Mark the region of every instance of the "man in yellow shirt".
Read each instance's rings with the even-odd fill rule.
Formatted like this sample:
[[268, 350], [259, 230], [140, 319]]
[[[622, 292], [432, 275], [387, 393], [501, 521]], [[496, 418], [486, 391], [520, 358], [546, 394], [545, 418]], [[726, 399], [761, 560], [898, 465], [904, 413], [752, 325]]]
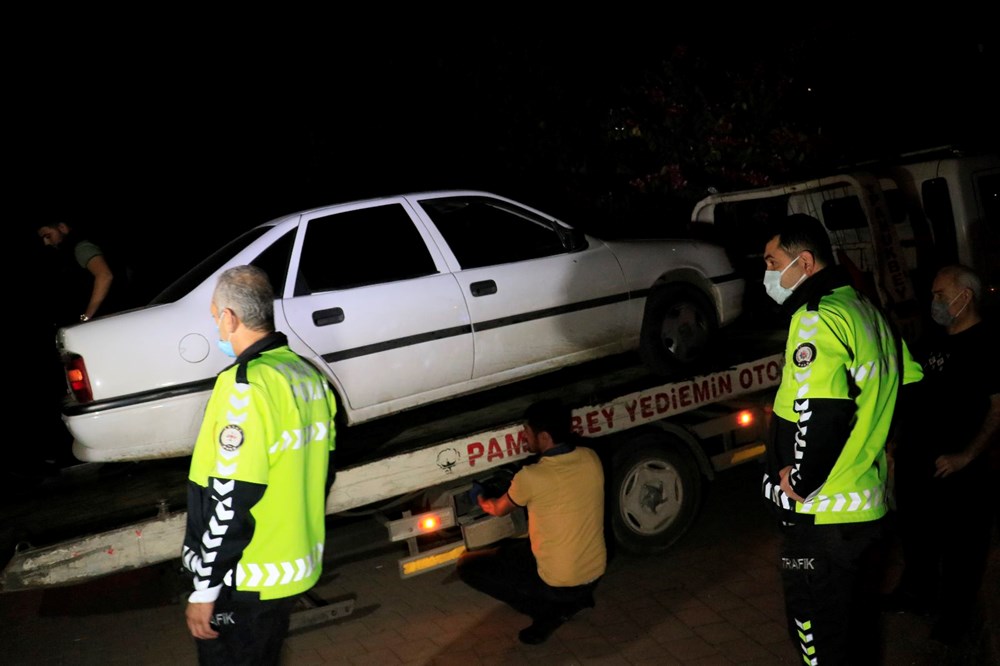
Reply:
[[488, 515], [503, 516], [522, 506], [527, 508], [529, 539], [511, 539], [494, 548], [464, 553], [457, 566], [459, 577], [472, 587], [506, 603], [516, 610], [533, 618], [533, 624], [519, 632], [519, 639], [526, 644], [541, 644], [562, 624], [581, 609], [594, 606], [593, 590], [605, 572], [607, 556], [604, 534], [604, 475], [601, 461], [592, 449], [572, 443], [571, 411], [554, 399], [532, 404], [525, 413], [525, 432], [528, 450], [539, 455], [536, 463], [525, 466], [515, 474], [506, 493], [498, 498], [478, 498], [479, 505]]

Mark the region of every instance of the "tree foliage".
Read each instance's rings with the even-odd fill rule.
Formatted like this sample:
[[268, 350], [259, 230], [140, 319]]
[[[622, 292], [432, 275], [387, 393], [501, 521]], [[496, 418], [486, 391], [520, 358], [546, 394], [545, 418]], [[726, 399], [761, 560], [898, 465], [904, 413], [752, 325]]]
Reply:
[[611, 126], [607, 128], [609, 151], [630, 187], [638, 192], [665, 193], [703, 192], [710, 187], [733, 189], [767, 185], [801, 171], [817, 150], [816, 128], [811, 121], [808, 90], [790, 67], [794, 60], [794, 47], [790, 47], [780, 62], [770, 55], [740, 58], [728, 53], [725, 59], [703, 49], [678, 46], [664, 61], [652, 64], [645, 72], [641, 84], [622, 90], [623, 105], [613, 110]]
[[811, 178], [849, 163], [896, 156], [906, 152], [983, 137], [982, 104], [968, 103], [982, 87], [987, 52], [973, 42], [927, 44], [880, 34], [865, 36], [834, 31], [828, 36], [704, 40], [687, 43], [623, 37], [585, 43], [568, 39], [542, 42], [498, 40], [487, 46], [491, 57], [476, 64], [475, 80], [495, 132], [492, 151], [484, 144], [494, 174], [510, 182], [528, 184], [540, 193], [558, 191], [577, 209], [611, 214], [613, 226], [628, 218], [637, 223], [663, 217], [686, 218], [693, 204], [712, 190], [729, 191]]
[[492, 44], [494, 57], [475, 79], [486, 111], [480, 117], [497, 128], [492, 137], [493, 172], [542, 188], [558, 189], [575, 209], [610, 213], [616, 226], [626, 217], [637, 223], [667, 211], [678, 219], [686, 217], [692, 204], [712, 188], [727, 190], [764, 185], [793, 177], [807, 169], [821, 153], [820, 128], [807, 82], [796, 70], [798, 43], [785, 41], [780, 46], [747, 48], [694, 45], [628, 47], [619, 42], [598, 50], [577, 48], [564, 42], [532, 44], [501, 42]]

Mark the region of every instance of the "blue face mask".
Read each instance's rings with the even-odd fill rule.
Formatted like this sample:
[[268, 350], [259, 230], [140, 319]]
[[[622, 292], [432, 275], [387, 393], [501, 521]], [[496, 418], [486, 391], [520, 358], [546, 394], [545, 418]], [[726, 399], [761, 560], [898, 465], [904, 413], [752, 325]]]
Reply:
[[237, 355], [230, 341], [217, 340], [217, 344], [220, 350], [227, 356], [235, 359]]
[[[227, 356], [236, 359], [237, 355], [230, 340], [224, 340], [218, 339], [217, 344], [220, 350]], [[217, 323], [216, 325], [217, 331], [219, 331], [219, 327]]]

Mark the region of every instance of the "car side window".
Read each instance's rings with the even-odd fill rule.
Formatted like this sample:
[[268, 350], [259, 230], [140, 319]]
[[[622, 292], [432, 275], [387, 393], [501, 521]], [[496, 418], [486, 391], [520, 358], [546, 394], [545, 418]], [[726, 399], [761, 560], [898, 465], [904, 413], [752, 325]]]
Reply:
[[549, 221], [521, 208], [502, 201], [479, 197], [461, 197], [457, 198], [433, 199], [421, 201], [421, 205], [446, 241], [463, 269], [468, 269], [527, 260], [568, 252], [566, 246]]
[[261, 253], [251, 264], [265, 271], [278, 298], [282, 297], [284, 293], [284, 287], [289, 260], [292, 252], [294, 237], [294, 229], [290, 229]]
[[196, 287], [200, 285], [227, 262], [271, 229], [269, 225], [262, 225], [248, 230], [219, 249], [185, 273], [166, 288], [151, 301], [150, 305], [173, 303], [189, 293]]
[[295, 294], [300, 295], [410, 279], [436, 273], [437, 269], [424, 241], [415, 227], [414, 221], [400, 204], [390, 204], [338, 213], [309, 221], [305, 236], [296, 284]]

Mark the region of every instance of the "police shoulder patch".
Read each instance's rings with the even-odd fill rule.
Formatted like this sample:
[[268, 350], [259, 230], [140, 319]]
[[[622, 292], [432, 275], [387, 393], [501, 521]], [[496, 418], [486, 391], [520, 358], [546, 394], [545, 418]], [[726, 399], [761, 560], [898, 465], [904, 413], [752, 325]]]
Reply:
[[803, 368], [811, 364], [816, 359], [817, 351], [815, 346], [812, 343], [806, 342], [798, 345], [793, 353], [793, 361], [797, 367]]
[[222, 449], [229, 452], [234, 451], [240, 447], [244, 440], [244, 434], [241, 428], [237, 425], [233, 424], [229, 424], [222, 429], [219, 436], [219, 444]]

